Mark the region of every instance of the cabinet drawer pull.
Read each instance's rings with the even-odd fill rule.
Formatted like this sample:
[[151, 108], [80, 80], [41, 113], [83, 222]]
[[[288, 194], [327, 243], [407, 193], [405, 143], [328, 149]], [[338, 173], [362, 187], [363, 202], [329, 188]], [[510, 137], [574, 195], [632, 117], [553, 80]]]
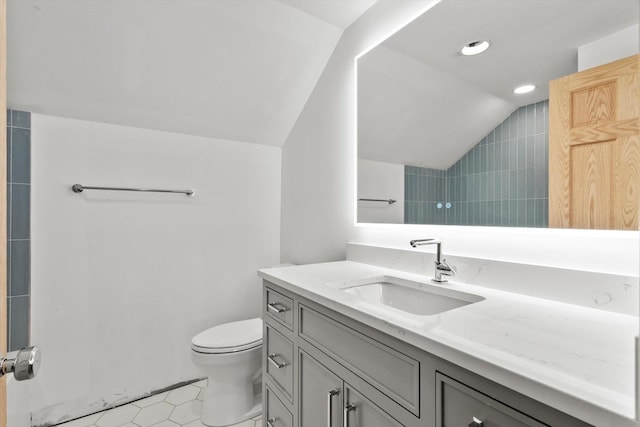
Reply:
[[356, 406], [352, 404], [347, 404], [347, 405], [344, 409], [344, 414], [343, 427], [349, 427], [349, 413], [356, 410]]
[[274, 425], [277, 420], [277, 418], [273, 417], [271, 417], [267, 419], [267, 426], [270, 427], [274, 427]]
[[279, 303], [271, 302], [273, 303], [268, 303], [268, 310], [269, 310], [275, 313], [280, 314], [288, 310], [287, 309], [287, 308], [283, 306], [278, 304]]
[[330, 391], [329, 391], [327, 395], [327, 427], [332, 427], [332, 397], [339, 394], [339, 389], [335, 389]]
[[473, 421], [466, 427], [483, 427], [483, 421], [475, 417], [473, 417]]
[[269, 361], [278, 369], [284, 368], [288, 364], [285, 362], [279, 362], [275, 360], [278, 355], [274, 353], [273, 354], [269, 354], [268, 357]]

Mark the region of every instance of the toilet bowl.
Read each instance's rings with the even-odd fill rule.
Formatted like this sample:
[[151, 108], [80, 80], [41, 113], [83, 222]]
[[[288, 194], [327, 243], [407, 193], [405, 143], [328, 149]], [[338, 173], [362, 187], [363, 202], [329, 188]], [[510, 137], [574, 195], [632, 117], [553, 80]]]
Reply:
[[262, 409], [260, 392], [261, 374], [262, 322], [260, 317], [221, 325], [208, 329], [193, 337], [191, 354], [193, 362], [206, 376], [208, 380], [203, 399], [202, 423], [208, 426], [225, 426], [243, 421], [260, 414]]

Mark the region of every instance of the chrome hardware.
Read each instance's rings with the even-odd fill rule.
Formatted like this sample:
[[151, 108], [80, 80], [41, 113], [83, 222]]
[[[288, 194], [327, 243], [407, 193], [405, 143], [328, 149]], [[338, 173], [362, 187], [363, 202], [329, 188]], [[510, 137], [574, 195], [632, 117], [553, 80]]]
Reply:
[[27, 347], [20, 350], [16, 353], [15, 358], [6, 358], [0, 357], [0, 377], [10, 373], [13, 373], [16, 380], [19, 381], [29, 380], [35, 377], [40, 366], [41, 360], [41, 355], [40, 350], [34, 346], [32, 347]]
[[441, 239], [427, 238], [425, 239], [418, 239], [412, 240], [409, 242], [411, 246], [415, 248], [419, 246], [430, 244], [441, 244]]
[[169, 193], [176, 193], [185, 194], [189, 196], [193, 196], [195, 191], [191, 189], [181, 190], [160, 189], [142, 188], [116, 187], [87, 186], [79, 184], [74, 184], [72, 187], [73, 192], [77, 193], [81, 193], [85, 190], [98, 190], [121, 191], [148, 192]]
[[483, 427], [483, 421], [475, 417], [473, 417], [473, 421], [466, 427]]
[[388, 203], [389, 205], [393, 204], [397, 202], [395, 199], [375, 199], [365, 198], [361, 198], [357, 200], [359, 201], [363, 201], [380, 202]]
[[332, 397], [339, 394], [339, 389], [335, 389], [330, 391], [327, 394], [327, 427], [332, 427]]
[[275, 354], [269, 354], [268, 357], [269, 361], [278, 369], [284, 368], [288, 364], [285, 362], [279, 362], [275, 360], [278, 355], [274, 353]]
[[352, 404], [347, 404], [347, 405], [344, 409], [344, 416], [343, 423], [343, 427], [348, 427], [349, 425], [349, 413], [356, 410], [356, 406]]
[[270, 427], [274, 427], [274, 424], [277, 420], [277, 418], [273, 417], [271, 417], [267, 419], [267, 426]]
[[288, 310], [287, 309], [287, 308], [280, 305], [277, 304], [279, 303], [271, 302], [273, 303], [268, 303], [268, 310], [269, 310], [275, 313], [280, 314]]
[[434, 277], [431, 281], [438, 283], [443, 283], [448, 281], [442, 276], [455, 276], [457, 270], [444, 259], [442, 259], [441, 249], [442, 241], [441, 239], [428, 238], [426, 239], [422, 239], [412, 240], [409, 242], [411, 246], [415, 248], [419, 246], [433, 244], [437, 245]]
[[435, 266], [436, 271], [435, 276], [433, 280], [435, 282], [447, 282], [447, 279], [443, 279], [442, 276], [455, 276], [456, 272], [455, 267], [451, 265], [443, 258], [441, 262], [436, 262], [436, 268]]

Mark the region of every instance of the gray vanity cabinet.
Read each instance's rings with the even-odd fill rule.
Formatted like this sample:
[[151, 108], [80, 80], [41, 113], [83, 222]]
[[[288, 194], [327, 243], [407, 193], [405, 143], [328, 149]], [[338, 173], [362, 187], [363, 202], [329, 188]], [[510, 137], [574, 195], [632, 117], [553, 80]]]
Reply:
[[439, 373], [436, 376], [436, 427], [475, 425], [482, 423], [482, 427], [543, 427], [548, 426], [485, 395], [453, 379]]
[[270, 427], [294, 427], [293, 417], [291, 413], [280, 400], [272, 390], [270, 387], [265, 385], [263, 390], [264, 394], [264, 422]]
[[[264, 291], [263, 402], [265, 410], [263, 427], [406, 427], [449, 427], [472, 426], [495, 427], [545, 427], [586, 427], [590, 425], [492, 381], [416, 348], [389, 334], [363, 324], [320, 304], [265, 281]], [[388, 325], [393, 333], [404, 333]]]
[[293, 343], [277, 330], [271, 326], [266, 325], [263, 343], [267, 356], [266, 373], [272, 379], [276, 386], [285, 396], [289, 401], [293, 402], [294, 363]]
[[338, 427], [342, 425], [341, 416], [341, 409], [343, 405], [343, 381], [336, 375], [302, 350], [299, 350], [299, 416], [300, 426], [311, 427]]
[[362, 394], [301, 349], [299, 360], [300, 383], [299, 394], [299, 427], [403, 427], [396, 421], [374, 404]]
[[344, 416], [344, 423], [343, 427], [404, 427], [400, 423], [396, 421], [378, 407], [372, 402], [354, 388], [345, 383], [344, 393], [345, 399], [343, 412]]

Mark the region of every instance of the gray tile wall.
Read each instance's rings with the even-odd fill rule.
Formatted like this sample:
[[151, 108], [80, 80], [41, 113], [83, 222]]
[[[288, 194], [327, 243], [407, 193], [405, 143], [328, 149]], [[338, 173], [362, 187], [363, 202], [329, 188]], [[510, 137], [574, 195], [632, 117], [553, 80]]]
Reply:
[[8, 347], [9, 351], [17, 350], [29, 344], [30, 319], [30, 162], [31, 147], [30, 140], [30, 113], [8, 109], [7, 116], [7, 236], [7, 303]]
[[405, 197], [405, 224], [438, 224], [442, 225], [446, 224], [446, 220], [445, 211], [443, 203], [445, 199], [447, 178], [445, 170], [439, 170], [409, 166], [405, 166], [405, 181], [404, 185]]
[[[443, 224], [460, 225], [513, 226], [522, 227], [548, 227], [548, 100], [519, 108], [485, 137], [450, 168], [444, 172], [445, 178], [443, 196], [444, 213], [437, 212], [433, 218], [427, 213], [417, 217], [405, 211], [405, 223]], [[408, 165], [405, 169], [405, 183], [410, 189], [405, 188], [409, 209], [416, 199], [422, 197], [414, 182], [421, 173]]]

